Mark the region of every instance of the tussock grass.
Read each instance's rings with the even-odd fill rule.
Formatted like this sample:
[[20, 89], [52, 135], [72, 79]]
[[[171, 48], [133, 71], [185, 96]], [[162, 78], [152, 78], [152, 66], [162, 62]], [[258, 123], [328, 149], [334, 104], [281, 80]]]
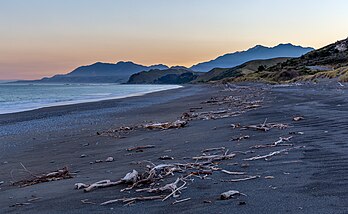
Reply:
[[298, 77], [292, 80], [292, 82], [301, 81], [316, 81], [320, 79], [331, 79], [338, 78], [338, 80], [344, 82], [348, 82], [348, 67], [342, 67], [331, 71], [327, 71], [319, 72], [315, 74], [311, 75], [306, 75]]

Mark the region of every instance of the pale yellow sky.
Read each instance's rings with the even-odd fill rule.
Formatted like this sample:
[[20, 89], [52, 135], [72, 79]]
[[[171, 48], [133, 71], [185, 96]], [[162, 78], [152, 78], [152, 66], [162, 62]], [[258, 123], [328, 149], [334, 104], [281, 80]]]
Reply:
[[147, 1], [135, 0], [105, 0], [101, 1], [93, 0], [78, 0], [74, 1], [60, 0], [45, 1], [41, 0], [22, 1], [18, 0], [4, 1], [0, 0], [0, 79], [31, 79], [49, 76], [59, 73], [66, 73], [81, 65], [91, 64], [98, 61], [106, 62], [129, 61], [147, 65], [162, 63], [170, 66], [175, 65], [190, 66], [199, 62], [213, 59], [220, 55], [249, 48], [258, 44], [269, 46], [274, 46], [280, 43], [290, 43], [318, 48], [348, 36], [348, 26], [346, 22], [348, 18], [348, 2], [341, 0], [309, 0], [305, 1], [295, 0], [291, 1], [279, 0], [247, 0], [243, 1], [231, 0], [181, 0], [173, 1], [151, 0]]

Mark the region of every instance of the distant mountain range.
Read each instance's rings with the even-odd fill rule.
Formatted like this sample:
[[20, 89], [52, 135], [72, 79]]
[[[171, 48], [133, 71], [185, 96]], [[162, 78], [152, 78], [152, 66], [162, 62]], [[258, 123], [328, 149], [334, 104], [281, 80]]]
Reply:
[[281, 81], [286, 81], [300, 79], [304, 79], [301, 77], [310, 77], [315, 79], [326, 78], [338, 78], [342, 81], [348, 81], [348, 38], [328, 45], [324, 47], [306, 54], [300, 57], [290, 59], [282, 63], [280, 63], [259, 74], [265, 78], [269, 80], [278, 82]]
[[201, 83], [213, 81], [218, 81], [224, 79], [232, 79], [244, 76], [245, 75], [253, 74], [267, 69], [268, 68], [278, 64], [286, 61], [292, 58], [281, 57], [283, 58], [275, 58], [263, 60], [254, 60], [244, 63], [241, 65], [231, 68], [215, 68], [208, 72], [205, 72], [192, 82], [198, 83]]
[[[67, 74], [56, 75], [52, 77], [46, 77], [39, 80], [27, 81], [17, 81], [20, 82], [31, 82], [54, 83], [126, 83], [132, 75], [140, 72], [152, 70], [151, 75], [144, 73], [139, 76], [146, 78], [153, 75], [158, 79], [144, 80], [144, 82], [156, 82], [160, 83], [171, 82], [185, 82], [189, 79], [196, 79], [200, 74], [196, 72], [207, 72], [215, 68], [232, 68], [240, 65], [246, 62], [254, 60], [267, 59], [283, 57], [298, 57], [315, 49], [311, 48], [306, 48], [299, 46], [295, 46], [291, 44], [281, 44], [274, 47], [267, 47], [259, 45], [244, 51], [226, 54], [208, 62], [203, 62], [188, 68], [181, 66], [175, 66], [170, 68], [167, 66], [162, 64], [149, 66], [140, 65], [133, 62], [129, 62], [107, 63], [98, 62], [91, 65], [83, 66], [79, 67]], [[166, 70], [163, 72], [170, 72], [165, 74], [171, 74], [173, 75], [159, 79], [158, 73], [164, 73], [153, 70]], [[135, 79], [133, 75], [133, 79], [128, 82], [142, 82], [138, 75]], [[183, 77], [179, 75], [184, 74]]]
[[215, 59], [207, 62], [203, 62], [198, 64], [191, 67], [192, 70], [197, 71], [206, 72], [211, 70], [214, 68], [231, 68], [252, 60], [269, 59], [273, 58], [286, 57], [299, 57], [302, 55], [314, 50], [315, 49], [306, 47], [297, 46], [293, 45], [289, 43], [290, 44], [281, 44], [274, 47], [267, 47], [258, 45], [245, 51], [238, 52], [226, 54]]
[[[328, 79], [334, 79], [335, 81], [348, 82], [348, 39], [335, 42], [319, 49], [315, 50], [296, 58], [291, 58], [287, 59], [281, 58], [264, 61], [251, 61], [243, 65], [230, 69], [217, 72], [209, 72], [201, 76], [196, 80], [220, 81], [224, 83], [231, 82], [263, 82], [274, 83], [304, 81], [324, 81]], [[248, 72], [245, 72], [247, 67]]]
[[126, 83], [131, 75], [142, 71], [146, 71], [154, 69], [158, 69], [162, 70], [164, 69], [168, 69], [168, 66], [160, 64], [159, 65], [145, 66], [131, 62], [125, 62], [121, 61], [115, 64], [98, 62], [91, 65], [83, 66], [77, 68], [71, 72], [67, 74], [63, 75], [56, 75], [52, 77], [48, 78], [43, 78], [39, 80], [29, 81], [18, 81], [21, 82], [32, 82], [55, 83], [86, 83], [90, 82], [107, 83]]

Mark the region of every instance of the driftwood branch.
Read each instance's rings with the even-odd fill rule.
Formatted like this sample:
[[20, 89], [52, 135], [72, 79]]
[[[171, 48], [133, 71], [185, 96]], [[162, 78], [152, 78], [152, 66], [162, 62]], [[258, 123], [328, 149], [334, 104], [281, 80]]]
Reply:
[[[34, 178], [25, 180], [17, 181], [19, 182], [14, 182], [13, 185], [17, 185], [21, 187], [23, 187], [37, 184], [46, 182], [55, 181], [59, 180], [72, 178], [72, 176], [70, 172], [68, 171], [67, 167], [62, 168], [62, 169], [52, 172], [38, 176], [34, 175]], [[23, 167], [28, 171], [24, 166], [22, 163], [22, 167]]]
[[126, 203], [138, 201], [153, 200], [163, 199], [164, 196], [162, 195], [158, 196], [154, 196], [140, 197], [138, 197], [126, 198], [110, 200], [102, 203], [99, 205], [103, 205], [102, 206], [114, 203], [121, 201], [121, 202]]
[[153, 148], [156, 146], [154, 145], [144, 145], [146, 146], [141, 146], [131, 147], [126, 150], [128, 151], [136, 151], [144, 149]]
[[220, 180], [223, 182], [237, 182], [250, 180], [258, 178], [260, 178], [260, 176], [256, 175], [258, 176], [251, 176], [244, 178], [237, 179], [225, 180]]
[[286, 149], [284, 149], [277, 151], [275, 151], [265, 155], [261, 155], [260, 157], [260, 155], [253, 157], [245, 159], [243, 160], [247, 161], [251, 161], [255, 160], [264, 159], [277, 155], [281, 154], [282, 153], [286, 152], [290, 150], [290, 148]]

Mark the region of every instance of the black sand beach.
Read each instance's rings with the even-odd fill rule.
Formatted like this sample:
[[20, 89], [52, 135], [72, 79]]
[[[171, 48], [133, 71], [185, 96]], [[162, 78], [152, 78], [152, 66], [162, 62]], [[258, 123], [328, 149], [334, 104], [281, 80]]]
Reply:
[[[348, 86], [342, 87], [332, 81], [327, 83], [284, 86], [275, 86], [251, 84], [232, 86], [227, 90], [222, 86], [187, 86], [183, 88], [149, 94], [145, 96], [67, 106], [55, 107], [14, 114], [0, 115], [0, 182], [5, 181], [0, 186], [0, 213], [195, 213], [348, 213]], [[195, 177], [182, 192], [180, 199], [191, 198], [187, 201], [172, 205], [174, 199], [136, 202], [128, 207], [119, 202], [105, 206], [98, 205], [107, 200], [140, 195], [133, 190], [124, 192], [119, 191], [127, 186], [122, 185], [100, 189], [88, 193], [74, 189], [74, 184], [79, 182], [90, 183], [106, 179], [118, 180], [133, 169], [143, 169], [137, 162], [147, 160], [156, 164], [167, 163], [189, 162], [191, 157], [202, 155], [202, 150], [215, 147], [225, 147], [236, 154], [235, 158], [220, 161], [219, 167], [229, 171], [243, 171], [248, 176], [257, 176], [256, 179], [237, 182], [221, 182], [221, 180], [244, 178], [245, 176], [229, 175], [220, 171], [215, 171], [204, 179]], [[194, 107], [196, 112], [213, 111], [236, 107], [230, 103], [217, 105], [205, 102], [214, 97], [219, 99], [228, 96], [246, 98], [251, 102], [263, 100], [259, 108], [245, 108], [242, 114], [226, 118], [204, 120], [196, 119], [188, 121], [188, 125], [182, 129], [156, 130], [138, 130], [117, 138], [98, 134], [113, 128], [144, 123], [150, 121], [157, 122], [174, 121]], [[66, 166], [74, 173], [73, 178], [37, 184], [25, 187], [12, 186], [11, 182], [30, 177], [29, 173], [23, 170], [23, 166], [34, 175], [51, 172]], [[233, 128], [230, 124], [240, 124], [244, 126], [267, 123], [288, 124], [289, 128], [283, 129], [273, 128], [267, 132], [249, 129]], [[252, 146], [271, 144], [283, 137], [293, 137], [288, 143], [293, 145], [256, 148]], [[246, 194], [227, 200], [219, 200], [220, 194], [229, 190], [236, 190]], [[287, 148], [291, 149], [266, 159], [248, 161], [243, 159], [264, 155]], [[156, 147], [137, 152], [127, 152], [126, 148], [150, 144]], [[110, 156], [114, 158], [113, 162], [94, 163], [97, 160], [104, 160]], [[163, 155], [173, 156], [175, 160], [158, 160]], [[231, 139], [246, 135], [251, 137], [239, 141]], [[303, 120], [293, 121], [294, 116], [303, 116]], [[95, 204], [81, 203], [85, 199]], [[181, 174], [175, 173], [171, 181]]]

